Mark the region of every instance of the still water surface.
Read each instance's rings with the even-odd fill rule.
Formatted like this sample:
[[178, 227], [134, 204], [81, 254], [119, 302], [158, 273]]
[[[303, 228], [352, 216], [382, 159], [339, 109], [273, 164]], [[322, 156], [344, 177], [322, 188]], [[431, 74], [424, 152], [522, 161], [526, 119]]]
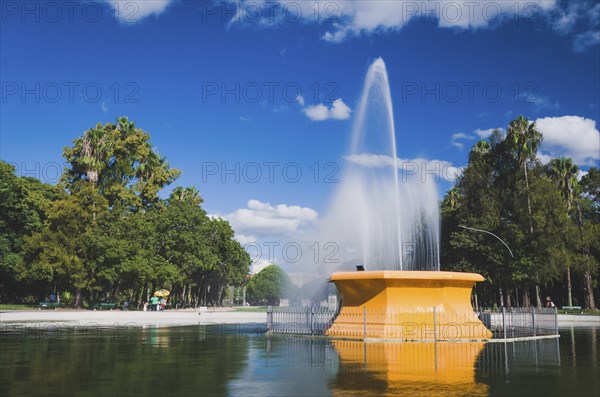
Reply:
[[107, 396], [112, 395], [135, 396], [208, 396], [289, 396], [408, 395], [412, 396], [455, 395], [598, 396], [600, 374], [599, 351], [600, 328], [561, 328], [561, 339], [508, 343], [369, 343], [288, 337], [268, 337], [247, 332], [228, 333], [219, 328], [177, 327], [170, 328], [131, 329], [73, 332], [55, 329], [51, 332], [3, 333], [0, 340], [0, 396], [37, 395], [42, 396]]

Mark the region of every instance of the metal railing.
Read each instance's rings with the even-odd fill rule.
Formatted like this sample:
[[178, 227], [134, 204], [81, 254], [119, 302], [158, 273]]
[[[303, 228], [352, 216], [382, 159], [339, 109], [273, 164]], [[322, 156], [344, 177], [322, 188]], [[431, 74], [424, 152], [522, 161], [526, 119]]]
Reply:
[[492, 332], [494, 339], [511, 339], [527, 337], [554, 335], [558, 335], [558, 320], [556, 308], [524, 308], [514, 307], [510, 308], [502, 307], [504, 308], [492, 310], [482, 310], [478, 312], [478, 316], [485, 326]]
[[318, 335], [322, 335], [332, 326], [334, 318], [337, 314], [337, 310], [334, 310], [327, 307], [305, 306], [289, 307], [279, 307], [269, 306], [267, 309], [267, 332], [279, 334]]
[[396, 311], [388, 309], [377, 309], [362, 307], [345, 307], [337, 311], [326, 307], [277, 307], [269, 306], [267, 310], [267, 332], [274, 334], [311, 335], [323, 335], [327, 334], [350, 339], [384, 338], [402, 340], [426, 340], [430, 341], [453, 340], [475, 340], [490, 339], [487, 330], [491, 331], [493, 339], [505, 340], [558, 335], [558, 327], [557, 312], [555, 308], [542, 309], [532, 308], [504, 308], [492, 310], [482, 310], [478, 312], [450, 313], [435, 308], [411, 311]]

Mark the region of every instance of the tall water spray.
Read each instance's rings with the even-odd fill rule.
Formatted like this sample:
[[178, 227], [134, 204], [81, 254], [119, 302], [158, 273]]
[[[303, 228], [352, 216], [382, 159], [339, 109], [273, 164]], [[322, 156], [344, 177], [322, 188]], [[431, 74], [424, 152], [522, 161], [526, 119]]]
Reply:
[[347, 266], [362, 264], [369, 270], [439, 270], [439, 207], [435, 176], [428, 170], [426, 161], [406, 161], [398, 158], [391, 94], [386, 67], [383, 59], [379, 58], [370, 65], [365, 79], [362, 93], [355, 116], [349, 153], [346, 157], [346, 165], [323, 227], [323, 238], [338, 243], [343, 264]]

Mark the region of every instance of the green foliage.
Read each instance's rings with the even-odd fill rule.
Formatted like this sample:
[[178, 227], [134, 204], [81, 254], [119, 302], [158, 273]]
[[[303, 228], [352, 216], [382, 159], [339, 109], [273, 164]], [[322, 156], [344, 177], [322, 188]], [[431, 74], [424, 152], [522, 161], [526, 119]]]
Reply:
[[249, 256], [234, 238], [234, 232], [227, 221], [220, 219], [211, 219], [201, 207], [202, 198], [195, 188], [176, 187], [167, 200], [158, 197], [161, 188], [171, 183], [179, 174], [151, 146], [148, 134], [123, 117], [115, 124], [98, 125], [75, 140], [73, 147], [63, 149], [70, 166], [65, 171], [58, 188], [30, 178], [16, 177], [14, 167], [0, 160], [0, 297], [3, 301], [42, 300], [51, 292], [62, 291], [63, 301], [80, 307], [85, 301], [129, 301], [140, 305], [154, 289], [164, 288], [171, 290], [170, 300], [188, 304], [221, 304], [228, 286], [240, 286], [245, 283], [250, 263]]
[[295, 294], [296, 288], [285, 272], [275, 265], [270, 265], [252, 277], [248, 283], [247, 292], [247, 300], [253, 305], [278, 305], [282, 298], [292, 298]]
[[19, 265], [22, 260], [22, 248], [24, 239], [33, 233], [42, 230], [46, 216], [46, 211], [50, 201], [60, 196], [58, 189], [46, 184], [44, 184], [33, 178], [23, 178], [15, 176], [15, 168], [7, 163], [0, 160], [0, 299], [4, 299], [21, 291]]
[[[503, 296], [504, 300], [501, 304], [515, 304], [517, 299], [523, 304], [529, 304], [531, 290], [538, 294], [538, 287], [567, 294], [563, 278], [571, 268], [579, 274], [577, 292], [588, 307], [593, 307], [593, 294], [585, 294], [595, 286], [591, 276], [597, 274], [599, 255], [595, 249], [598, 239], [598, 207], [599, 177], [597, 169], [592, 168], [579, 185], [576, 178], [578, 169], [569, 158], [554, 159], [544, 168], [537, 159], [537, 148], [543, 137], [532, 123], [521, 116], [509, 124], [506, 135], [500, 130], [495, 130], [489, 140], [476, 143], [469, 154], [469, 162], [457, 184], [448, 191], [441, 204], [442, 224], [442, 238], [441, 249], [445, 267], [450, 270], [479, 272], [487, 279], [478, 289], [480, 302], [491, 306], [498, 303], [498, 297]], [[486, 230], [502, 238], [513, 250], [514, 258], [499, 241], [487, 234], [461, 229], [460, 225]], [[517, 289], [524, 295], [517, 298]]]
[[61, 302], [67, 305], [70, 305], [74, 303], [74, 298], [71, 292], [67, 291], [64, 291], [60, 296], [60, 298]]
[[594, 223], [600, 223], [600, 169], [592, 167], [585, 176], [584, 175], [579, 183], [584, 200], [581, 201], [582, 210], [585, 218], [590, 220]]
[[176, 169], [171, 169], [165, 158], [160, 156], [158, 152], [152, 147], [148, 133], [136, 127], [134, 122], [130, 122], [126, 117], [119, 117], [116, 124], [107, 123], [103, 126], [99, 123], [96, 127], [88, 130], [80, 137], [73, 141], [73, 146], [63, 148], [63, 155], [70, 165], [63, 178], [63, 183], [68, 188], [78, 181], [85, 180], [95, 185], [108, 200], [110, 205], [120, 202], [125, 205], [137, 207], [144, 206], [157, 202], [160, 189], [170, 184], [180, 175], [180, 171]]

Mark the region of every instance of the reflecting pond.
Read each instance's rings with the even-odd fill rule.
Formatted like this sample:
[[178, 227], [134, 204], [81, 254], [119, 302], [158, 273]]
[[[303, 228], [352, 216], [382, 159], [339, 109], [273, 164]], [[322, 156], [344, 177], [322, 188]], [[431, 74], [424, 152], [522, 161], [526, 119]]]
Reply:
[[600, 368], [598, 347], [600, 328], [561, 328], [561, 338], [511, 343], [374, 343], [278, 336], [267, 337], [249, 328], [232, 331], [217, 327], [191, 327], [137, 329], [131, 328], [74, 330], [60, 328], [0, 333], [0, 396], [35, 395], [61, 396], [70, 395], [102, 396], [113, 395], [256, 396], [261, 395], [292, 396], [403, 395], [408, 393], [412, 396], [453, 395], [599, 395]]

